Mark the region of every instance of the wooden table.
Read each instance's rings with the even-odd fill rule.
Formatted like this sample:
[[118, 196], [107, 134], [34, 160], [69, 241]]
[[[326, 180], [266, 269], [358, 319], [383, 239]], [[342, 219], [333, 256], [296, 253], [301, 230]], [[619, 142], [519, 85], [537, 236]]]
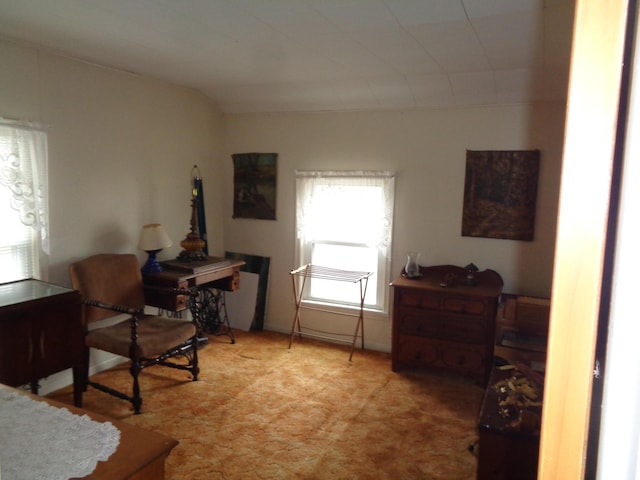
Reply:
[[[188, 307], [195, 317], [205, 316], [201, 321], [203, 327], [209, 322], [217, 322], [221, 319], [213, 319], [207, 317], [223, 315], [221, 322], [226, 324], [226, 332], [230, 337], [233, 344], [234, 340], [230, 327], [223, 297], [221, 307], [219, 297], [211, 293], [213, 289], [220, 291], [234, 291], [239, 289], [240, 269], [245, 263], [244, 261], [227, 259], [219, 257], [208, 257], [207, 260], [187, 263], [176, 260], [161, 262], [163, 272], [143, 274], [143, 281], [145, 289], [145, 301], [148, 305], [175, 312], [185, 311]], [[189, 296], [172, 293], [169, 289], [188, 289], [197, 287], [201, 294], [197, 303], [189, 305]]]
[[38, 380], [54, 373], [73, 368], [74, 387], [74, 401], [76, 405], [81, 405], [82, 388], [81, 383], [81, 367], [83, 359], [84, 339], [84, 332], [82, 323], [80, 295], [77, 291], [38, 280], [30, 279], [0, 284], [0, 382], [10, 386], [18, 386], [30, 383], [32, 392], [38, 394]]
[[116, 450], [106, 462], [100, 461], [93, 472], [84, 478], [96, 480], [161, 480], [165, 478], [165, 460], [173, 448], [179, 443], [176, 439], [92, 412], [44, 397], [40, 397], [24, 392], [19, 392], [37, 401], [41, 401], [58, 408], [65, 408], [77, 415], [87, 415], [93, 420], [101, 423], [110, 422], [120, 430], [120, 441]]

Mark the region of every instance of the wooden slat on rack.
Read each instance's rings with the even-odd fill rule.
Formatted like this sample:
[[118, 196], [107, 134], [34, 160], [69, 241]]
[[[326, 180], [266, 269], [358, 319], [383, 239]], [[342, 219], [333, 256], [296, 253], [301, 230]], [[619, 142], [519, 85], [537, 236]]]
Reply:
[[350, 271], [315, 265], [311, 264], [308, 264], [291, 271], [291, 275], [302, 276], [330, 280], [351, 282], [354, 283], [359, 281], [372, 275], [374, 272], [356, 271]]

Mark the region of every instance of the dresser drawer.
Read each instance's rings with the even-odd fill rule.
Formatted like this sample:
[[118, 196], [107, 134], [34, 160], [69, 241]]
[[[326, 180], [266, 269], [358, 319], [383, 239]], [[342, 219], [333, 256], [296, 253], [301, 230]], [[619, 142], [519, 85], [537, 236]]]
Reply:
[[482, 316], [486, 315], [489, 309], [489, 306], [486, 300], [480, 299], [463, 298], [455, 297], [448, 297], [443, 299], [442, 306], [443, 310], [458, 313], [470, 315]]
[[400, 336], [398, 340], [398, 348], [397, 366], [408, 367], [432, 367], [437, 366], [439, 356], [438, 351], [439, 343], [425, 339], [418, 339], [408, 336]]
[[399, 333], [424, 337], [435, 337], [438, 333], [440, 320], [436, 317], [425, 315], [424, 311], [415, 309], [399, 308], [396, 314], [396, 327]]
[[439, 328], [437, 334], [439, 338], [447, 339], [456, 342], [479, 344], [484, 344], [488, 341], [487, 322], [484, 318], [450, 315], [441, 315], [439, 323]]
[[395, 369], [404, 368], [416, 368], [427, 367], [454, 371], [472, 377], [480, 379], [484, 377], [486, 362], [485, 347], [481, 345], [477, 346], [461, 344], [440, 340], [400, 335], [397, 342], [398, 347]]
[[418, 290], [407, 289], [398, 291], [396, 303], [398, 306], [425, 309], [440, 310], [441, 306], [441, 296]]
[[451, 344], [443, 345], [441, 352], [441, 360], [445, 367], [451, 370], [456, 370], [462, 373], [477, 374], [483, 374], [484, 372], [486, 359], [482, 348], [475, 348]]
[[489, 306], [486, 300], [480, 299], [453, 297], [449, 297], [433, 293], [423, 292], [416, 290], [406, 290], [398, 292], [397, 306], [415, 308], [426, 310], [444, 311], [477, 316], [483, 316], [487, 314]]
[[398, 308], [396, 312], [395, 326], [399, 334], [401, 334], [450, 340], [457, 342], [480, 344], [487, 343], [487, 325], [485, 319], [476, 317], [453, 315], [414, 309]]

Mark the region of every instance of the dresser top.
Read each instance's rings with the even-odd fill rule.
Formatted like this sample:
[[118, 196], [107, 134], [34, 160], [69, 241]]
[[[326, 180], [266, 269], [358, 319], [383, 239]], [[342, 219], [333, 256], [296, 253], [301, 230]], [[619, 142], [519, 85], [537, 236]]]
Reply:
[[391, 286], [397, 287], [436, 291], [443, 293], [454, 293], [467, 296], [496, 297], [501, 294], [503, 283], [501, 276], [495, 271], [488, 269], [483, 271], [475, 272], [475, 284], [469, 286], [465, 283], [467, 272], [463, 267], [448, 265], [440, 265], [438, 266], [420, 267], [420, 272], [421, 276], [418, 278], [409, 278], [403, 275], [391, 282]]
[[68, 288], [33, 279], [22, 280], [0, 284], [0, 308], [18, 304], [62, 294], [69, 293], [74, 291]]

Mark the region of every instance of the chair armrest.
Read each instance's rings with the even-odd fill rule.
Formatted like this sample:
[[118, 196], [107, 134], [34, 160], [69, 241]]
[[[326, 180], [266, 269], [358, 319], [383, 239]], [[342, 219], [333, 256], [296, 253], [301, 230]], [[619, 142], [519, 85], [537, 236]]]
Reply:
[[122, 305], [114, 304], [109, 304], [95, 300], [90, 299], [86, 299], [82, 302], [86, 305], [106, 309], [125, 314], [128, 314], [132, 316], [137, 316], [143, 314], [144, 310], [144, 307], [137, 309]]

